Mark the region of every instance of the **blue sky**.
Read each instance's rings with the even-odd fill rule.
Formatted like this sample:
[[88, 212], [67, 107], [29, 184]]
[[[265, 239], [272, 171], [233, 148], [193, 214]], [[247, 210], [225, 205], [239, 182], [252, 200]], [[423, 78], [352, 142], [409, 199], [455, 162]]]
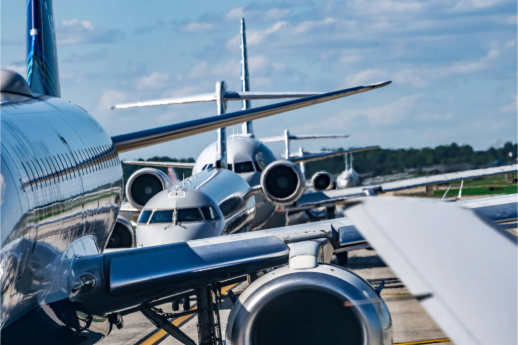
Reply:
[[[292, 151], [301, 143], [307, 150], [339, 146], [380, 145], [387, 148], [401, 148], [433, 146], [455, 142], [483, 149], [517, 138], [517, 6], [515, 0], [458, 0], [406, 1], [380, 0], [322, 1], [291, 0], [266, 2], [240, 1], [201, 1], [189, 2], [155, 1], [123, 2], [54, 0], [54, 12], [57, 32], [62, 98], [82, 106], [101, 123], [110, 135], [115, 135], [213, 115], [216, 109], [215, 103], [110, 111], [108, 106], [118, 103], [212, 92], [218, 80], [225, 80], [231, 90], [240, 90], [239, 18], [246, 17], [251, 89], [257, 91], [328, 91], [391, 79], [394, 83], [388, 87], [324, 104], [256, 121], [253, 126], [258, 137], [280, 135], [285, 128], [296, 134], [323, 133], [349, 133], [349, 139], [292, 143]], [[25, 73], [25, 1], [4, 0], [1, 4], [1, 66]], [[124, 158], [150, 157], [154, 155], [168, 155], [172, 157], [196, 157], [206, 145], [215, 140], [215, 133], [208, 133], [124, 154]], [[239, 110], [240, 104], [232, 103], [229, 111]], [[282, 152], [282, 145], [276, 144], [271, 147]], [[252, 106], [267, 104], [256, 100]]]

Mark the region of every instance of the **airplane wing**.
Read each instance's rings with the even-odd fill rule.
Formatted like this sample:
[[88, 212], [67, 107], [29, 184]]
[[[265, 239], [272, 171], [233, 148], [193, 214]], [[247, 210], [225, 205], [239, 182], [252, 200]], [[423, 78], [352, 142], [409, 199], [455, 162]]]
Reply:
[[292, 206], [284, 208], [294, 211], [334, 205], [344, 203], [350, 198], [406, 189], [422, 186], [430, 185], [474, 178], [485, 177], [493, 175], [513, 173], [518, 170], [518, 164], [484, 169], [478, 169], [460, 172], [442, 174], [384, 183], [378, 185], [374, 185], [324, 191], [303, 194]]
[[291, 157], [286, 159], [294, 163], [305, 162], [305, 163], [313, 161], [320, 160], [337, 156], [349, 153], [353, 153], [368, 150], [376, 149], [381, 148], [378, 146], [369, 146], [365, 147], [352, 148], [347, 150], [330, 151], [322, 152], [304, 156], [298, 157]]
[[242, 122], [249, 121], [325, 102], [379, 88], [389, 85], [391, 81], [336, 91], [289, 101], [220, 115], [185, 122], [141, 131], [115, 136], [111, 138], [119, 154], [120, 153], [145, 147], [213, 130], [223, 127], [231, 126]]
[[164, 167], [185, 168], [191, 169], [194, 167], [195, 163], [175, 162], [162, 162], [142, 161], [123, 161], [122, 163], [130, 165], [138, 165], [147, 166]]
[[363, 199], [360, 203], [346, 211], [347, 215], [383, 259], [403, 281], [413, 295], [418, 296], [422, 305], [457, 345], [472, 344], [517, 344], [517, 240], [511, 234], [480, 219], [471, 210], [463, 209], [455, 204], [409, 198], [384, 197]]
[[191, 241], [152, 247], [124, 250], [101, 254], [79, 257], [73, 261], [71, 269], [71, 283], [88, 275], [95, 278], [94, 287], [69, 292], [70, 301], [83, 303], [92, 312], [98, 315], [104, 315], [114, 312], [121, 311], [160, 299], [196, 286], [224, 280], [287, 263], [289, 258], [289, 243], [308, 240], [326, 239], [336, 247], [366, 242], [347, 219], [335, 219], [316, 223], [311, 223], [281, 228]]

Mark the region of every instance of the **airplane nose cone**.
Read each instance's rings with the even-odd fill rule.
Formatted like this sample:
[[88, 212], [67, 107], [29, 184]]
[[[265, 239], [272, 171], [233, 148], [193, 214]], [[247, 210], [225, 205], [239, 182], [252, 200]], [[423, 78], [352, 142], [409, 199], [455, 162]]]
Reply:
[[143, 225], [137, 227], [137, 231], [138, 243], [145, 247], [167, 244], [206, 238], [210, 237], [219, 236], [221, 232], [220, 225], [217, 221], [212, 222], [185, 223], [174, 225], [161, 224], [159, 225]]

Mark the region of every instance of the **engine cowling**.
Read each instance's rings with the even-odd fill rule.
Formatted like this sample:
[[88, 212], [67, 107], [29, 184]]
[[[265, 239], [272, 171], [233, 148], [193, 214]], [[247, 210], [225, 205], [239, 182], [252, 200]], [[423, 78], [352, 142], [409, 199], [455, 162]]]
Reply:
[[332, 175], [325, 171], [321, 171], [314, 174], [311, 180], [311, 184], [314, 190], [316, 191], [329, 190], [334, 189], [336, 184]]
[[138, 170], [130, 176], [126, 184], [126, 195], [131, 205], [140, 211], [150, 199], [155, 195], [171, 186], [172, 184], [168, 176], [160, 170], [151, 168], [144, 168]]
[[130, 222], [125, 218], [118, 215], [115, 226], [111, 234], [107, 244], [105, 248], [131, 248], [136, 247], [136, 235], [135, 230]]
[[265, 168], [261, 176], [261, 187], [266, 198], [272, 203], [280, 205], [287, 205], [296, 201], [305, 191], [305, 179], [299, 167], [293, 163], [288, 161], [275, 161]]
[[243, 292], [235, 303], [228, 319], [226, 338], [226, 345], [301, 344], [318, 344], [385, 345], [392, 344], [392, 334], [390, 314], [384, 302], [377, 294], [370, 284], [356, 275], [340, 267], [332, 265], [321, 264], [311, 269], [295, 270], [288, 267], [283, 267], [266, 274], [255, 281]]

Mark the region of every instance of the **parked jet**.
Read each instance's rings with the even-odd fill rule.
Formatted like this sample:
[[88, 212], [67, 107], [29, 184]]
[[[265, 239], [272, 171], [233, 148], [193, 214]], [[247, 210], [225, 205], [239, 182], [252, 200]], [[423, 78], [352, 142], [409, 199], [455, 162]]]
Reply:
[[[0, 254], [1, 294], [0, 330], [3, 344], [93, 344], [103, 339], [114, 326], [122, 327], [120, 311], [133, 309], [141, 311], [153, 322], [188, 344], [193, 343], [152, 306], [153, 301], [179, 293], [196, 294], [200, 299], [200, 342], [206, 343], [212, 329], [209, 312], [213, 312], [212, 293], [220, 282], [288, 262], [289, 249], [284, 242], [322, 237], [320, 249], [332, 244], [339, 246], [338, 236], [340, 223], [310, 226], [303, 229], [280, 229], [278, 234], [265, 233], [242, 237], [227, 236], [207, 242], [176, 244], [161, 247], [101, 254], [116, 224], [122, 197], [122, 171], [118, 154], [140, 148], [344, 97], [385, 86], [389, 82], [336, 91], [267, 106], [109, 137], [99, 123], [82, 108], [61, 99], [52, 0], [29, 0], [27, 4], [27, 42], [28, 50], [27, 80], [13, 71], [1, 70], [2, 145], [1, 150], [1, 212], [2, 246]], [[390, 330], [368, 320], [376, 318], [387, 321], [387, 314], [366, 307], [369, 318], [361, 319], [353, 312], [341, 312], [366, 327], [354, 329], [360, 335], [366, 328], [375, 330], [378, 338]], [[367, 282], [343, 270], [342, 276], [355, 281], [354, 286], [340, 291], [354, 294], [364, 288], [373, 291]], [[382, 300], [371, 293], [370, 298]], [[221, 102], [226, 93], [220, 93]]]

